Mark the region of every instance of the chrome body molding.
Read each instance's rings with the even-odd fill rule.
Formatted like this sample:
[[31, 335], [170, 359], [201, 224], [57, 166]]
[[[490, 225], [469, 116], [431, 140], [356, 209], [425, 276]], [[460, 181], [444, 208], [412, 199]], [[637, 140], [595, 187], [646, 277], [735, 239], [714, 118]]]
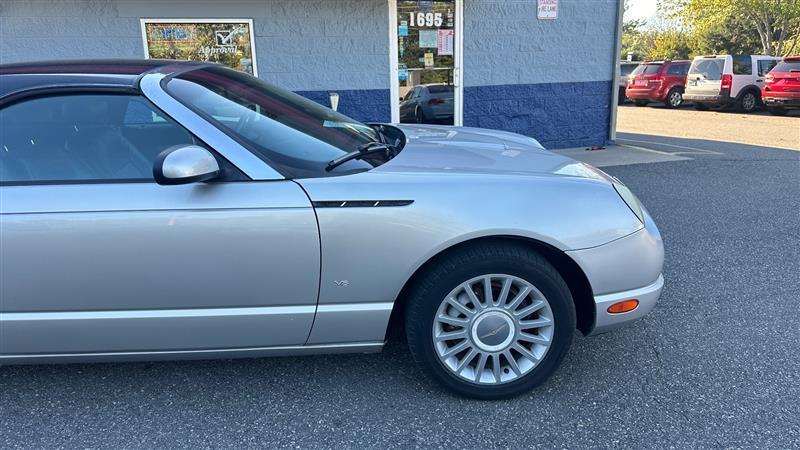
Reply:
[[332, 344], [258, 347], [190, 350], [160, 351], [77, 353], [53, 354], [44, 353], [34, 354], [0, 355], [0, 365], [7, 364], [42, 364], [51, 363], [135, 361], [219, 359], [253, 358], [262, 357], [325, 354], [358, 353], [375, 353], [380, 352], [384, 345], [383, 340], [373, 342], [359, 342]]
[[[122, 354], [162, 350], [169, 351], [178, 350], [191, 351], [212, 348], [260, 347], [266, 345], [297, 345], [304, 342], [314, 318], [315, 305], [301, 306], [237, 308], [212, 308], [127, 311], [80, 311], [58, 312], [0, 313], [1, 355], [30, 354], [117, 353]], [[44, 340], [35, 336], [48, 336]]]
[[241, 170], [249, 177], [254, 180], [282, 180], [284, 177], [251, 152], [225, 133], [209, 123], [203, 118], [164, 91], [161, 84], [167, 75], [160, 73], [148, 73], [141, 78], [139, 86], [143, 94], [160, 109], [183, 126]]
[[[595, 327], [589, 335], [600, 334], [606, 332], [625, 326], [649, 313], [655, 306], [664, 286], [664, 278], [660, 274], [658, 278], [653, 284], [637, 289], [617, 293], [595, 296], [596, 312]], [[635, 299], [639, 301], [638, 307], [632, 311], [626, 313], [616, 314], [611, 314], [607, 312], [608, 307], [615, 303], [631, 299]]]
[[340, 342], [378, 341], [383, 341], [386, 334], [388, 322], [395, 302], [376, 303], [324, 304], [319, 305], [313, 327], [307, 343], [311, 345], [326, 344]]

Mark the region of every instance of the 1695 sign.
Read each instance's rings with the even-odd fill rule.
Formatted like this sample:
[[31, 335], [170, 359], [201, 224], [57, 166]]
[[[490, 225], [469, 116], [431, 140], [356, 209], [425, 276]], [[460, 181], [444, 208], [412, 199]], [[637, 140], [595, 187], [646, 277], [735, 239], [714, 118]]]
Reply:
[[410, 12], [409, 15], [409, 25], [412, 27], [441, 27], [444, 20], [442, 13], [427, 12], [429, 13], [417, 12]]

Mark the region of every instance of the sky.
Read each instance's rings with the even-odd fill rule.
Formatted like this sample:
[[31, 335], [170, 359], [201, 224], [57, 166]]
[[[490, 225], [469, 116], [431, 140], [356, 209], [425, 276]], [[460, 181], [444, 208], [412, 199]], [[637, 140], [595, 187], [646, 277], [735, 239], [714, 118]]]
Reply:
[[657, 5], [656, 0], [625, 0], [629, 7], [628, 14], [626, 15], [626, 19], [643, 19], [647, 20], [653, 18], [657, 12]]

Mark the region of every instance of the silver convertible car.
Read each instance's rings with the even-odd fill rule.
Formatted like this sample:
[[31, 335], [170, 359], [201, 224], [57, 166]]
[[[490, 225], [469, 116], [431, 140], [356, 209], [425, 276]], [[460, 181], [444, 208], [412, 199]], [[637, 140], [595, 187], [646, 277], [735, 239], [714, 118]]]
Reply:
[[662, 290], [662, 238], [647, 211], [620, 181], [590, 166], [547, 151], [534, 139], [510, 133], [470, 128], [362, 123], [260, 80], [215, 64], [142, 60], [49, 62], [0, 66], [0, 364], [242, 357], [380, 351], [390, 330], [404, 329], [413, 358], [430, 376], [458, 394], [479, 398], [502, 398], [528, 391], [552, 374], [568, 350], [576, 329], [586, 335], [604, 332], [642, 317], [652, 309]]

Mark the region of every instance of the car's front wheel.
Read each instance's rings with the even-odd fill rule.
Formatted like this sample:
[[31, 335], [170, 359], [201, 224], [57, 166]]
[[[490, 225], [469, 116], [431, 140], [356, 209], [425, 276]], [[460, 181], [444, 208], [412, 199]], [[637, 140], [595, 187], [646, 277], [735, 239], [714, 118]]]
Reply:
[[406, 315], [406, 331], [411, 352], [415, 360], [435, 379], [454, 392], [474, 398], [493, 399], [510, 397], [526, 392], [544, 382], [555, 370], [570, 346], [576, 323], [574, 304], [568, 287], [555, 268], [538, 253], [526, 247], [497, 243], [479, 245], [458, 250], [440, 260], [418, 280], [411, 292]]

